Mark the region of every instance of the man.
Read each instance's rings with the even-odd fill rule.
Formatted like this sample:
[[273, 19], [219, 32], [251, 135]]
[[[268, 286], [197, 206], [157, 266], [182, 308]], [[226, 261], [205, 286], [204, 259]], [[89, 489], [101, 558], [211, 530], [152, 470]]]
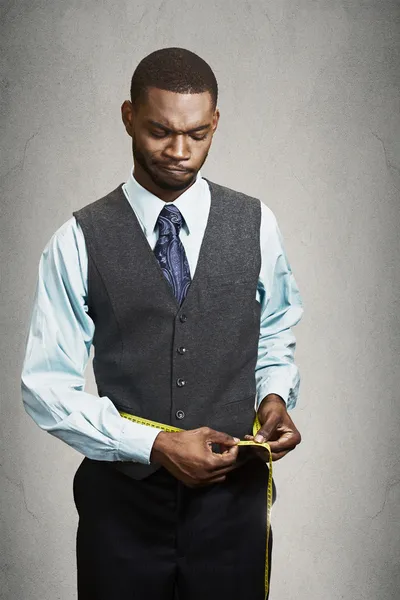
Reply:
[[[256, 408], [261, 426], [255, 440], [269, 442], [274, 461], [283, 457], [300, 442], [300, 434], [288, 414], [298, 398], [299, 374], [293, 360], [295, 341], [291, 328], [302, 316], [301, 299], [284, 250], [278, 225], [272, 211], [259, 200], [204, 179], [200, 173], [219, 122], [217, 81], [209, 65], [197, 55], [181, 48], [165, 48], [149, 54], [138, 65], [131, 80], [131, 100], [121, 104], [123, 125], [132, 139], [133, 167], [128, 181], [98, 200], [85, 205], [53, 235], [42, 255], [22, 378], [23, 405], [39, 426], [86, 455], [73, 478], [74, 499], [79, 516], [77, 538], [78, 600], [145, 599], [215, 600], [223, 595], [258, 600], [264, 599], [266, 484], [269, 475], [263, 448], [239, 448], [238, 439], [251, 439]], [[99, 397], [84, 391], [84, 373], [92, 342], [95, 348], [93, 365]], [[131, 415], [183, 430], [173, 432], [131, 420]]]

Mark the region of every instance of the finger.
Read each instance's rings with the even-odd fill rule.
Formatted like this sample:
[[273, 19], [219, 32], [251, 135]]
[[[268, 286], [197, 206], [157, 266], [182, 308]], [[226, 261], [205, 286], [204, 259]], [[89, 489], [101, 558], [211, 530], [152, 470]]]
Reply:
[[215, 443], [231, 447], [236, 445], [240, 440], [228, 434], [218, 431], [207, 428], [206, 429], [205, 433], [207, 440]]
[[208, 467], [207, 471], [210, 475], [210, 477], [213, 477], [217, 475], [221, 475], [227, 473], [236, 468], [237, 468], [237, 460], [235, 459], [234, 461], [228, 464], [221, 464], [216, 463]]
[[210, 476], [206, 481], [213, 482], [217, 480], [222, 477], [225, 479], [227, 474], [238, 467], [238, 463], [237, 462], [227, 467], [220, 469], [216, 469]]
[[288, 451], [277, 453], [272, 453], [272, 461], [276, 461], [287, 455], [290, 451], [289, 449]]
[[224, 448], [219, 454], [222, 455], [231, 454], [229, 455], [235, 456], [237, 455], [239, 451], [239, 446], [237, 445], [233, 445], [235, 446], [225, 447]]
[[225, 480], [228, 473], [236, 468], [236, 464], [232, 465], [219, 469], [217, 469], [210, 474], [210, 476], [201, 480], [197, 480], [194, 484], [196, 487], [202, 487], [216, 482], [220, 482]]
[[300, 442], [301, 438], [299, 432], [294, 431], [292, 432], [287, 432], [282, 435], [278, 440], [269, 442], [270, 448], [271, 448], [271, 452], [276, 453], [283, 451], [289, 451], [294, 449]]
[[226, 480], [226, 475], [221, 475], [223, 476], [218, 476], [214, 478], [210, 479], [208, 483], [210, 484], [222, 482]]
[[230, 450], [225, 452], [221, 454], [213, 454], [210, 461], [209, 466], [209, 470], [212, 471], [221, 470], [229, 467], [236, 462], [239, 450], [239, 446], [233, 446]]
[[281, 419], [280, 415], [272, 413], [267, 419], [266, 421], [257, 432], [255, 436], [254, 435], [254, 440], [258, 442], [264, 442], [268, 441], [271, 435], [278, 425]]
[[[257, 456], [264, 462], [268, 463], [269, 461], [269, 454], [267, 450], [262, 448], [254, 448], [254, 451]], [[276, 461], [280, 459], [293, 450], [287, 450], [281, 452], [275, 453], [271, 452], [271, 459], [272, 461]]]

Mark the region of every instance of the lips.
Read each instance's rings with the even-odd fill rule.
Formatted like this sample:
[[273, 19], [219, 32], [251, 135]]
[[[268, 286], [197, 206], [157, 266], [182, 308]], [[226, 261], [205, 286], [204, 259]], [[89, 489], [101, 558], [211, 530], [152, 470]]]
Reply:
[[186, 169], [182, 169], [159, 164], [159, 167], [167, 171], [177, 173], [187, 173], [190, 172]]

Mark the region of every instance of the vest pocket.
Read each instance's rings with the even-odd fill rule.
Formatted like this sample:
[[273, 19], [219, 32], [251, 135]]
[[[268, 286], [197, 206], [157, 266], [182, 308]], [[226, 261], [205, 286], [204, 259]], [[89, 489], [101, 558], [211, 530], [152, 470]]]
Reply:
[[254, 404], [255, 402], [255, 394], [248, 397], [230, 401], [218, 405], [214, 410], [210, 419], [212, 428], [221, 431], [228, 433], [233, 436], [243, 439], [245, 434], [251, 434], [255, 416]]
[[227, 412], [233, 412], [242, 410], [247, 410], [250, 408], [254, 408], [255, 399], [256, 395], [255, 393], [245, 398], [233, 399], [218, 405], [214, 410], [215, 414], [221, 414]]

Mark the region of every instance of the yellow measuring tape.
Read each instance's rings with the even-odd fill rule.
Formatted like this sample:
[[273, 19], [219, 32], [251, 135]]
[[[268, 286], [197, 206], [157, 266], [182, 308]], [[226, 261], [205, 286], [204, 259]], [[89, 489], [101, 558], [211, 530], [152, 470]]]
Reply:
[[[265, 573], [265, 577], [264, 581], [265, 587], [265, 598], [267, 597], [269, 588], [268, 578], [269, 580], [268, 551], [268, 543], [270, 531], [270, 517], [272, 505], [272, 456], [270, 447], [268, 443], [260, 443], [249, 440], [240, 440], [237, 445], [240, 446], [252, 446], [263, 447], [268, 450], [269, 458], [268, 464], [269, 468], [267, 491], [267, 523]], [[173, 426], [160, 423], [139, 417], [120, 411], [121, 416], [134, 422], [160, 429], [167, 432], [180, 432], [185, 430]], [[253, 424], [253, 436], [255, 436], [261, 426], [257, 414]]]

